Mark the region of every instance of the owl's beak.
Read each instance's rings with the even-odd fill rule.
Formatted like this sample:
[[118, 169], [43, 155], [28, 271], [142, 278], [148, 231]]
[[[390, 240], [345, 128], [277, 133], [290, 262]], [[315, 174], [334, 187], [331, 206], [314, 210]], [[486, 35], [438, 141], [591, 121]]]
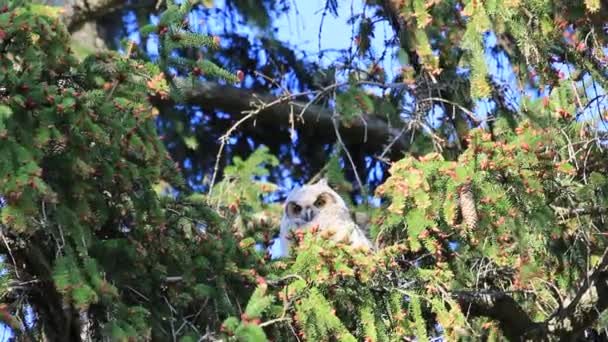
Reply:
[[314, 217], [314, 213], [312, 208], [308, 207], [307, 207], [304, 212], [304, 218], [306, 222], [311, 222]]

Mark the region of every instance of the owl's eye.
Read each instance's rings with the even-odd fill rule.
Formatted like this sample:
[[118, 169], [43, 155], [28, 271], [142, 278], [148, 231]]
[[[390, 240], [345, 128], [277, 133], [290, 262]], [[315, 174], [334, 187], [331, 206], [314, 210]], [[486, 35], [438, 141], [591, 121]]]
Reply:
[[315, 205], [318, 209], [319, 208], [323, 207], [326, 203], [326, 201], [324, 197], [320, 195], [314, 203], [314, 207]]
[[302, 208], [302, 207], [292, 202], [292, 203], [289, 204], [290, 208], [292, 213], [297, 215], [298, 214], [301, 212]]

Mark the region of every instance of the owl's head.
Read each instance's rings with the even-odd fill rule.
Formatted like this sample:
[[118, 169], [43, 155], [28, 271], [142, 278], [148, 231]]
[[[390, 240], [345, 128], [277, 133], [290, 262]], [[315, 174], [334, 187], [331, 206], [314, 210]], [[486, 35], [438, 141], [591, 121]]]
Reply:
[[287, 198], [284, 209], [284, 216], [291, 222], [298, 226], [302, 226], [314, 220], [319, 214], [325, 210], [347, 209], [345, 202], [336, 192], [329, 187], [326, 180], [322, 180], [312, 185], [306, 185], [300, 188], [294, 189]]

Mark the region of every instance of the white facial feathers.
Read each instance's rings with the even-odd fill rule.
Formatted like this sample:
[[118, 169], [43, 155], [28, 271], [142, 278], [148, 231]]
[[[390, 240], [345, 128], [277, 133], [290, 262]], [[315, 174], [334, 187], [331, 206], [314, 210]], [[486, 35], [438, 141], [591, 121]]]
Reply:
[[351, 245], [356, 247], [373, 248], [371, 243], [352, 219], [349, 210], [344, 201], [335, 191], [328, 186], [327, 180], [323, 179], [317, 183], [294, 189], [288, 196], [284, 204], [279, 237], [281, 248], [281, 256], [288, 256], [290, 243], [289, 239], [291, 232], [296, 229], [308, 229], [317, 226], [320, 231], [333, 230], [332, 239], [336, 241], [350, 241]]

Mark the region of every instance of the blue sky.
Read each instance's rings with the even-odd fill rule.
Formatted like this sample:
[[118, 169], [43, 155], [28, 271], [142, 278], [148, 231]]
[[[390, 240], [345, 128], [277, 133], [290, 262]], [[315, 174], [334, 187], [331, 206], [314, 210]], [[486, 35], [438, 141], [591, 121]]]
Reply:
[[[279, 30], [277, 35], [279, 39], [290, 42], [298, 48], [314, 54], [326, 49], [345, 49], [352, 45], [356, 30], [347, 23], [348, 18], [353, 14], [363, 13], [365, 0], [353, 0], [351, 5], [351, 1], [339, 0], [338, 18], [328, 13], [323, 17], [323, 11], [326, 0], [312, 0], [310, 1], [294, 1], [295, 5], [291, 12], [275, 21], [275, 25]], [[372, 42], [372, 49], [381, 53], [384, 48], [383, 41], [392, 37], [392, 29], [388, 23], [383, 21], [375, 25], [375, 38]], [[398, 66], [398, 61], [389, 56], [385, 64], [385, 69], [390, 72], [394, 67]], [[321, 61], [327, 63], [333, 61], [330, 53]], [[368, 16], [372, 16], [371, 9], [367, 8]]]

